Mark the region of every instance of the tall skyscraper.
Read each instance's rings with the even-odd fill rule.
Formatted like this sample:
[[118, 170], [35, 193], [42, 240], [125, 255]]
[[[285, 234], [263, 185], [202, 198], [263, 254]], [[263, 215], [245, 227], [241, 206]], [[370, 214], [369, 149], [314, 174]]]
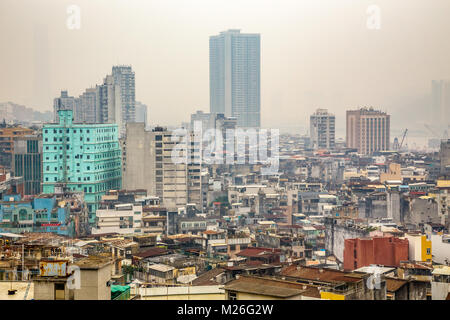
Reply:
[[390, 115], [372, 108], [362, 108], [358, 110], [347, 111], [346, 122], [346, 143], [348, 148], [356, 148], [359, 153], [367, 155], [377, 151], [385, 151], [390, 149]]
[[310, 116], [310, 128], [311, 142], [314, 149], [334, 149], [335, 145], [335, 115], [330, 113], [329, 114], [327, 109], [317, 109], [315, 113]]
[[59, 115], [59, 122], [43, 125], [43, 193], [56, 193], [64, 191], [83, 191], [85, 195], [85, 201], [88, 207], [90, 224], [95, 222], [95, 213], [101, 200], [101, 196], [111, 189], [119, 189], [122, 185], [122, 159], [118, 136], [118, 126], [114, 124], [92, 124], [74, 123], [72, 110], [60, 110]]
[[97, 95], [98, 103], [100, 111], [100, 115], [101, 123], [117, 123], [120, 129], [122, 121], [121, 104], [121, 90], [119, 84], [116, 84], [112, 75], [107, 75], [104, 79], [103, 84], [97, 86]]
[[113, 66], [112, 71], [112, 76], [115, 84], [119, 85], [120, 89], [120, 98], [121, 112], [120, 112], [122, 121], [119, 126], [121, 136], [125, 136], [126, 126], [125, 128], [127, 122], [135, 122], [135, 74], [132, 70], [131, 66]]
[[230, 29], [215, 36], [211, 36], [209, 41], [210, 55], [210, 113], [221, 113], [228, 117], [236, 117], [238, 127], [260, 127], [260, 34], [246, 34], [240, 33], [240, 30]]
[[450, 121], [450, 80], [433, 80], [432, 83], [432, 99], [431, 126], [438, 130], [440, 134], [449, 129]]
[[100, 109], [98, 105], [97, 94], [97, 88], [88, 88], [78, 99], [78, 103], [79, 107], [78, 107], [81, 118], [79, 122], [92, 123], [101, 123], [100, 114]]
[[81, 123], [116, 123], [119, 128], [119, 137], [125, 136], [125, 124], [128, 122], [135, 122], [136, 118], [135, 83], [135, 74], [132, 70], [131, 66], [113, 66], [111, 75], [106, 76], [102, 84], [95, 87], [86, 89], [84, 93], [77, 98], [68, 95], [67, 91], [61, 91], [61, 96], [54, 99], [54, 121], [59, 123], [58, 114], [58, 110], [73, 110], [74, 122]]

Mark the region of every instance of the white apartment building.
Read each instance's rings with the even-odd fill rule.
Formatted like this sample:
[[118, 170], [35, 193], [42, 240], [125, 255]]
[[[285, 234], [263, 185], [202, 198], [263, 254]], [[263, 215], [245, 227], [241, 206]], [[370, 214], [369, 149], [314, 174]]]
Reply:
[[141, 233], [142, 221], [142, 205], [126, 204], [116, 204], [113, 209], [100, 209], [96, 211], [96, 215], [97, 219], [95, 228], [92, 228], [92, 234], [114, 233], [125, 234], [130, 234]]
[[314, 149], [334, 149], [335, 145], [335, 115], [330, 113], [329, 114], [327, 109], [317, 109], [315, 113], [310, 116], [310, 128], [311, 142]]

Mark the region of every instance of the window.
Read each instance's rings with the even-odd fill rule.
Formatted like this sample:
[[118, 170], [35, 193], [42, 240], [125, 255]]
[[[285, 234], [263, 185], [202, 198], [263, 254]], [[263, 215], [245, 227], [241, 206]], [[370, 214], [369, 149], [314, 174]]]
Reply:
[[233, 291], [229, 291], [228, 294], [228, 300], [237, 300], [237, 293]]
[[20, 209], [19, 214], [19, 219], [22, 220], [26, 220], [28, 215], [27, 212], [27, 210], [25, 209]]

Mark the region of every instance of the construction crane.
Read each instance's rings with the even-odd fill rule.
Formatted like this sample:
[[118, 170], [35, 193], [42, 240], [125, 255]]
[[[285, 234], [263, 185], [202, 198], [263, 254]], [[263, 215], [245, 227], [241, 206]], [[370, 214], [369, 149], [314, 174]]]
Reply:
[[402, 139], [400, 144], [399, 141], [400, 140], [396, 137], [395, 137], [393, 145], [393, 149], [396, 150], [401, 150], [402, 146], [403, 146], [404, 140], [406, 136], [408, 129], [406, 129], [403, 133]]
[[405, 129], [404, 134], [403, 132], [403, 136], [401, 142], [399, 146], [399, 150], [401, 150], [406, 136], [408, 131], [408, 129]]

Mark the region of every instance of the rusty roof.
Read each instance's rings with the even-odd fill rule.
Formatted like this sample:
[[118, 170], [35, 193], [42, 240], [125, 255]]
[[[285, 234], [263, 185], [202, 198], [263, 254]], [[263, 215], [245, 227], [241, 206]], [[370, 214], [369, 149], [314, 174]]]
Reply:
[[154, 247], [144, 251], [142, 251], [133, 256], [140, 258], [146, 258], [158, 256], [167, 254], [170, 252], [164, 248]]
[[192, 281], [192, 285], [195, 286], [218, 285], [217, 284], [216, 280], [215, 282], [215, 277], [216, 277], [225, 271], [225, 269], [218, 267], [220, 268], [215, 268], [208, 271], [202, 274]]
[[253, 247], [251, 248], [247, 248], [243, 250], [236, 254], [236, 255], [246, 257], [265, 257], [273, 255], [280, 255], [281, 251], [280, 249], [273, 248]]
[[400, 261], [400, 266], [401, 268], [410, 269], [416, 269], [433, 270], [432, 263], [423, 261]]
[[345, 282], [349, 282], [353, 283], [358, 282], [365, 278], [367, 275], [346, 272], [332, 269], [312, 267], [298, 267], [295, 265], [284, 268], [281, 272], [282, 275], [302, 279], [333, 283]]
[[386, 290], [389, 292], [394, 292], [398, 290], [406, 284], [408, 283], [408, 280], [401, 279], [395, 278], [386, 277]]
[[211, 230], [207, 230], [202, 232], [204, 234], [212, 234], [210, 235], [215, 234], [220, 234], [225, 232], [223, 231], [217, 231]]
[[224, 289], [232, 291], [242, 292], [275, 297], [282, 298], [289, 298], [297, 295], [301, 295], [320, 298], [320, 293], [316, 287], [277, 279], [266, 278], [250, 276], [240, 276], [239, 279], [233, 280], [229, 282], [225, 285]]

